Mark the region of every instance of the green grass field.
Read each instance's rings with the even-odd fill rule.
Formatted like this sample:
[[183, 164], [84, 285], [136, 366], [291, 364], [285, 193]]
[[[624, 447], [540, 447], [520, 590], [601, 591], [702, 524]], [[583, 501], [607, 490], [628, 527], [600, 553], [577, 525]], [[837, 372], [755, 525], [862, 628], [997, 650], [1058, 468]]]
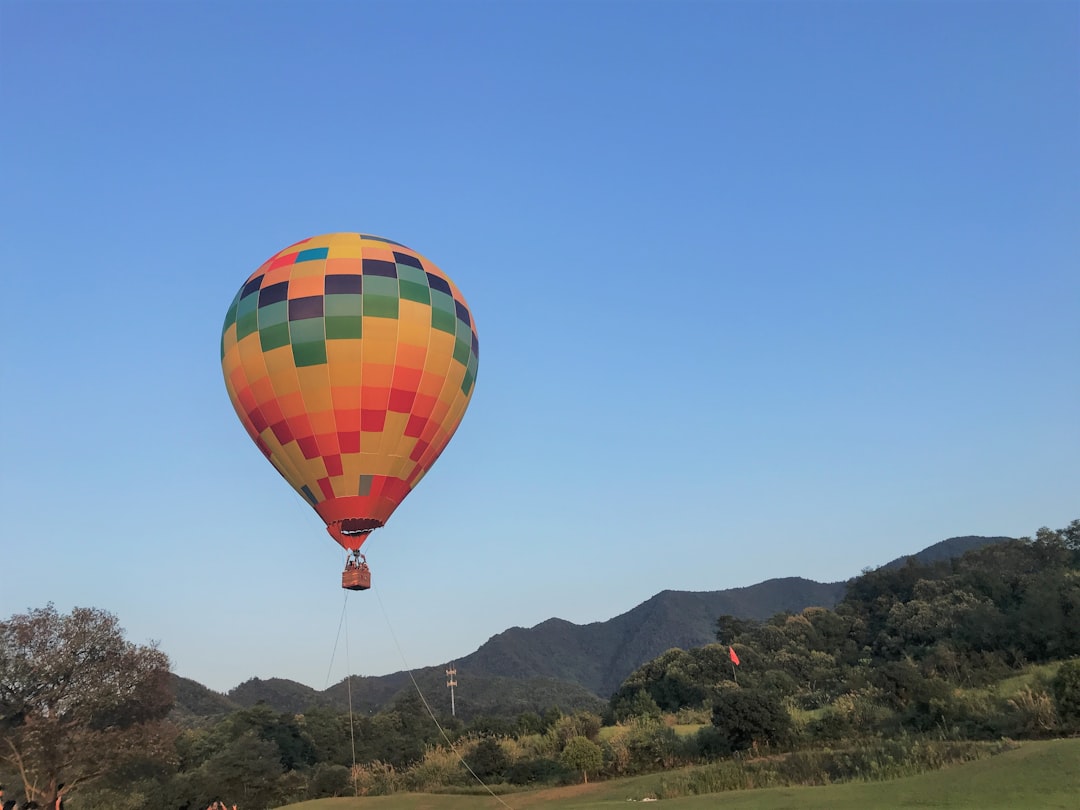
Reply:
[[[648, 804], [674, 810], [714, 808], [725, 810], [887, 810], [891, 808], [952, 808], [974, 810], [1080, 810], [1080, 739], [1028, 742], [1013, 750], [990, 758], [916, 776], [886, 782], [841, 784], [824, 787], [786, 788], [739, 791], [671, 799]], [[291, 805], [288, 810], [472, 810], [525, 809], [550, 806], [562, 810], [593, 810], [637, 805], [629, 800], [648, 795], [663, 778], [661, 773], [627, 779], [507, 795], [498, 797], [404, 794], [386, 797], [324, 799]]]

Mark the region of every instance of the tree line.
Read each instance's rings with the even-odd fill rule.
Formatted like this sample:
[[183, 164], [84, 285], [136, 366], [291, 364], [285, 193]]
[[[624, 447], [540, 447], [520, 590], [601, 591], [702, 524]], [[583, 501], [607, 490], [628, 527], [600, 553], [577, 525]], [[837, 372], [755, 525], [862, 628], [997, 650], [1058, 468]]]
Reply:
[[[114, 616], [81, 607], [64, 616], [50, 606], [0, 622], [0, 780], [45, 807], [63, 793], [71, 810], [170, 808], [197, 810], [218, 799], [251, 810], [324, 796], [475, 789], [479, 780], [509, 789], [627, 775], [688, 764], [739, 762], [742, 770], [765, 767], [744, 758], [769, 751], [775, 778], [808, 778], [805, 773], [889, 773], [897, 759], [939, 764], [949, 757], [969, 757], [975, 741], [1080, 733], [1080, 520], [1067, 527], [981, 548], [954, 560], [867, 571], [850, 582], [845, 599], [834, 609], [812, 608], [758, 622], [725, 615], [717, 619], [717, 643], [689, 650], [673, 649], [639, 667], [619, 686], [602, 713], [548, 711], [476, 718], [467, 724], [450, 716], [433, 721], [419, 696], [407, 692], [377, 714], [352, 716], [324, 706], [293, 714], [258, 705], [183, 727], [171, 721], [168, 661], [158, 649], [127, 643]], [[674, 723], [698, 727], [695, 733], [677, 733]]]

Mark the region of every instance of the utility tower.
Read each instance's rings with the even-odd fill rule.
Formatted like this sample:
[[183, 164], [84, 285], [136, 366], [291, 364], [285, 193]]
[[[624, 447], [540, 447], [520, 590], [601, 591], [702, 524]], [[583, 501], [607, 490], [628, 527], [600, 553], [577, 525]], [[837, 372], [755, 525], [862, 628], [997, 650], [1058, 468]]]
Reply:
[[455, 666], [452, 662], [446, 670], [447, 682], [447, 686], [450, 690], [452, 716], [456, 716], [455, 703], [455, 695], [454, 690], [457, 685], [456, 677], [457, 671]]

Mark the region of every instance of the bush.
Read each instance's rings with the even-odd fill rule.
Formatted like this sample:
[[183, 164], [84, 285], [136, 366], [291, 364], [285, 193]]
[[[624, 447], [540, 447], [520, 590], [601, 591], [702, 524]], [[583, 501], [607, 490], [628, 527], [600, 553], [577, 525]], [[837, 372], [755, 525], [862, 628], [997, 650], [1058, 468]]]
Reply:
[[321, 763], [314, 768], [308, 783], [307, 792], [307, 798], [313, 799], [351, 795], [353, 791], [350, 778], [350, 769], [341, 765]]
[[467, 785], [472, 779], [463, 767], [457, 753], [451, 749], [440, 746], [432, 746], [426, 751], [422, 760], [411, 767], [404, 775], [405, 786], [408, 790], [421, 791], [432, 791], [454, 786]]
[[792, 730], [791, 717], [778, 696], [772, 693], [754, 689], [733, 689], [720, 692], [717, 696], [712, 715], [712, 724], [728, 738], [731, 749], [736, 751], [748, 749], [756, 743], [784, 745], [790, 741]]
[[507, 774], [507, 781], [515, 785], [562, 784], [571, 781], [573, 776], [562, 764], [552, 758], [541, 758], [520, 761], [511, 766]]
[[505, 751], [498, 741], [487, 736], [479, 742], [474, 750], [466, 759], [474, 774], [482, 780], [497, 778], [501, 779], [510, 764], [509, 758]]
[[391, 795], [399, 788], [401, 780], [393, 765], [379, 761], [357, 765], [352, 769], [352, 777], [356, 784], [357, 794], [362, 796], [373, 795]]
[[659, 718], [662, 714], [660, 707], [650, 694], [643, 689], [639, 689], [628, 695], [614, 696], [611, 711], [613, 719], [617, 722], [625, 722], [634, 718]]
[[732, 749], [727, 735], [712, 725], [699, 729], [691, 739], [693, 741], [696, 757], [705, 760], [714, 760], [730, 754]]
[[1036, 737], [1045, 736], [1056, 729], [1058, 725], [1058, 714], [1055, 708], [1055, 702], [1046, 692], [1026, 687], [1009, 700], [1011, 727], [1009, 731], [1012, 736]]
[[1059, 667], [1058, 671], [1051, 684], [1056, 708], [1060, 723], [1067, 730], [1073, 731], [1080, 730], [1080, 660], [1066, 661]]

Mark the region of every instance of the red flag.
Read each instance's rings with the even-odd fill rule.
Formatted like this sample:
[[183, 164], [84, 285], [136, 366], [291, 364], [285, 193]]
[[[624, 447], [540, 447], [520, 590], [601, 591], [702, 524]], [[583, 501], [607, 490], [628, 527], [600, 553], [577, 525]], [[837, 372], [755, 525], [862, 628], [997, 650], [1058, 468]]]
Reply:
[[733, 648], [729, 646], [729, 657], [731, 661], [735, 665], [740, 665], [740, 660]]

